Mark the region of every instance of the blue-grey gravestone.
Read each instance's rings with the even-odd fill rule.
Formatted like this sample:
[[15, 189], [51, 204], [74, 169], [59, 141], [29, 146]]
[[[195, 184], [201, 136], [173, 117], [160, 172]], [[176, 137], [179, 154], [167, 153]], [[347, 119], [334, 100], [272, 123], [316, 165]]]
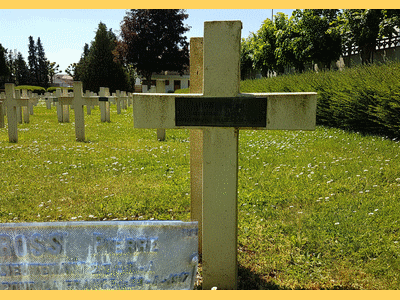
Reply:
[[198, 231], [197, 222], [165, 221], [119, 221], [81, 222], [27, 223], [10, 223], [0, 224], [0, 289], [81, 290], [114, 289], [119, 290], [142, 289], [193, 289], [196, 277], [198, 260], [197, 253], [198, 242], [197, 237]]

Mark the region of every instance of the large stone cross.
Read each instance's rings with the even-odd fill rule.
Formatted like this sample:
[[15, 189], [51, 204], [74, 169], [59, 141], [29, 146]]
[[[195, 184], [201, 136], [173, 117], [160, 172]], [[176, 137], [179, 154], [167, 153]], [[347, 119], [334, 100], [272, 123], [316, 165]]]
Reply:
[[[210, 289], [215, 286], [219, 289], [237, 289], [237, 192], [238, 170], [238, 139], [239, 129], [275, 130], [314, 130], [316, 121], [316, 93], [289, 93], [243, 94], [239, 93], [241, 30], [243, 24], [239, 21], [223, 21], [219, 22], [204, 22], [203, 75], [203, 94], [134, 94], [134, 128], [199, 129], [203, 132], [201, 137], [202, 149], [202, 175], [201, 205], [202, 219], [200, 231], [202, 236], [201, 246], [203, 274], [203, 289]], [[191, 79], [195, 77], [191, 69]], [[198, 144], [199, 140], [190, 143]]]

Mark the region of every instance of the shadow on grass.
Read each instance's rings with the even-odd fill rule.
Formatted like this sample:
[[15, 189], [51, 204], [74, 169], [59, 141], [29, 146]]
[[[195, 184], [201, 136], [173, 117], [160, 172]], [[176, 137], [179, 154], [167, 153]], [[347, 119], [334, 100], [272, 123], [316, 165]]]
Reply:
[[[240, 265], [238, 267], [238, 282], [237, 289], [240, 290], [282, 290], [286, 288], [268, 280], [268, 279], [264, 278], [250, 269]], [[202, 290], [202, 265], [200, 260], [197, 277], [198, 281], [194, 288], [196, 290]], [[268, 276], [267, 278], [272, 278]]]
[[238, 267], [238, 290], [280, 290], [285, 289], [285, 288], [265, 278], [254, 272], [248, 268], [240, 265]]

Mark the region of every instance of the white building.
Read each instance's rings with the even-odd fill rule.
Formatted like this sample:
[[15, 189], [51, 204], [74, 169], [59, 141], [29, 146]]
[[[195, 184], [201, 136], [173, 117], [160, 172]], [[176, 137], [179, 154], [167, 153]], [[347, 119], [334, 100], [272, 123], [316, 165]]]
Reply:
[[55, 74], [53, 78], [53, 85], [51, 86], [58, 87], [72, 87], [73, 85], [73, 78], [70, 76], [66, 74]]
[[[162, 79], [165, 80], [165, 93], [172, 92], [178, 89], [184, 89], [190, 87], [190, 77], [188, 69], [183, 75], [179, 75], [179, 73], [174, 71], [167, 71], [160, 73], [154, 73], [152, 76], [151, 86], [155, 88], [156, 84], [156, 80]], [[141, 79], [137, 78], [135, 86], [135, 91], [140, 91], [144, 93], [147, 92], [147, 85], [145, 79]]]

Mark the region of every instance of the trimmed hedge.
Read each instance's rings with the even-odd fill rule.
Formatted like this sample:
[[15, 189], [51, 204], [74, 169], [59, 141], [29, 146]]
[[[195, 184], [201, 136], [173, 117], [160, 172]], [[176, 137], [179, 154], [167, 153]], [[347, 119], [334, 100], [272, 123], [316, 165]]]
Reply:
[[317, 124], [365, 133], [400, 137], [400, 62], [390, 62], [383, 65], [358, 66], [340, 71], [326, 71], [317, 73], [313, 72], [252, 80], [241, 81], [241, 92], [318, 92]]
[[186, 89], [179, 89], [175, 90], [174, 94], [175, 93], [182, 94], [189, 93], [189, 88], [184, 88]]
[[46, 89], [42, 87], [38, 86], [34, 86], [22, 85], [20, 86], [16, 86], [15, 89], [20, 90], [27, 90], [33, 92], [31, 93], [44, 94], [46, 91]]

